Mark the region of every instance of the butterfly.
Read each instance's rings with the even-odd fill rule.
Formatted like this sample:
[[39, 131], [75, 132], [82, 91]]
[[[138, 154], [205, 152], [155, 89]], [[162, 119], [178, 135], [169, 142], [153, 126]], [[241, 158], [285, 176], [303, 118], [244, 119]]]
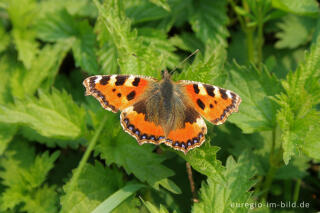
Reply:
[[233, 112], [237, 112], [241, 99], [237, 94], [231, 91], [211, 85], [193, 81], [183, 80], [176, 82], [172, 81], [169, 73], [164, 70], [161, 81], [151, 77], [130, 75], [96, 75], [87, 78], [82, 82], [86, 89], [86, 95], [91, 95], [95, 97], [105, 109], [115, 113], [121, 111], [120, 118], [120, 122], [123, 129], [137, 140], [140, 145], [147, 143], [159, 144], [163, 143], [175, 149], [186, 153], [193, 148], [201, 146], [205, 140], [205, 136], [207, 132], [207, 127], [203, 118], [216, 125], [224, 123], [229, 115]]

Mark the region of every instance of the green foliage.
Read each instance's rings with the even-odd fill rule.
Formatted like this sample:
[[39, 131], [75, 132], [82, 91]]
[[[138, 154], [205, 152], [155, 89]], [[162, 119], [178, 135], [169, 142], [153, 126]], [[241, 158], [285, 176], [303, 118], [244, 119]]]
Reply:
[[245, 153], [239, 157], [237, 162], [231, 157], [228, 158], [226, 164], [226, 169], [223, 173], [224, 178], [226, 182], [215, 182], [212, 178], [208, 176], [207, 183], [203, 183], [200, 192], [200, 202], [195, 204], [192, 209], [192, 212], [246, 212], [246, 210], [241, 208], [234, 208], [235, 203], [244, 203], [249, 202], [251, 192], [249, 192], [250, 188], [256, 183], [251, 178], [255, 175], [255, 171], [253, 167], [253, 163], [250, 159], [251, 156], [247, 153]]
[[[6, 106], [1, 106], [0, 121], [5, 124], [18, 124], [26, 128], [26, 136], [35, 137], [38, 135], [49, 138], [63, 139], [66, 141], [56, 141], [59, 145], [64, 146], [68, 145], [73, 146], [76, 145], [67, 140], [79, 138], [83, 133], [85, 123], [84, 120], [84, 115], [85, 111], [73, 102], [72, 98], [65, 92], [60, 92], [54, 89], [51, 94], [46, 93], [39, 91], [39, 98], [30, 98], [26, 100], [16, 100], [14, 104]], [[53, 139], [48, 145], [55, 142]], [[31, 129], [35, 131], [30, 131]]]
[[[119, 166], [124, 167], [125, 171], [129, 174], [133, 173], [139, 180], [148, 182], [151, 186], [155, 186], [155, 187], [159, 184], [165, 187], [166, 185], [159, 181], [163, 179], [173, 175], [174, 172], [161, 164], [165, 159], [164, 157], [151, 152], [155, 146], [149, 145], [139, 146], [134, 140], [120, 129], [121, 127], [116, 128], [118, 129], [113, 129], [113, 132], [107, 132], [102, 135], [103, 140], [98, 144], [96, 149], [100, 154], [101, 158], [105, 159], [107, 165], [114, 163]], [[111, 126], [111, 123], [116, 122], [113, 120], [108, 122]]]
[[282, 23], [279, 23], [278, 27], [282, 30], [282, 31], [276, 34], [276, 35], [279, 40], [276, 44], [276, 47], [281, 49], [282, 48], [290, 48], [292, 49], [304, 44], [308, 42], [311, 38], [310, 32], [315, 24], [313, 20], [309, 18], [302, 17], [291, 15], [287, 16], [285, 16]]
[[[157, 213], [176, 212], [267, 212], [294, 211], [298, 209], [261, 208], [253, 204], [261, 204], [286, 202], [309, 203], [309, 211], [316, 212], [319, 205], [318, 200], [319, 183], [320, 141], [320, 23], [318, 3], [314, 0], [150, 0], [18, 0], [0, 1], [0, 212], [77, 212], [81, 213], [92, 212], [153, 212]], [[136, 140], [123, 131], [119, 122], [119, 113], [114, 114], [103, 109], [93, 97], [85, 97], [82, 82], [87, 76], [101, 74], [129, 74], [144, 75], [160, 78], [163, 69], [172, 71], [172, 80], [190, 80], [211, 84], [231, 90], [242, 98], [238, 113], [233, 113], [225, 124], [217, 126], [207, 123], [208, 131], [205, 144], [185, 154], [163, 145], [146, 144], [139, 146]], [[187, 61], [183, 60], [198, 49]]]
[[226, 44], [226, 37], [228, 36], [228, 32], [226, 28], [226, 25], [228, 21], [228, 18], [226, 14], [226, 10], [227, 2], [226, 0], [216, 1], [204, 0], [206, 1], [196, 1], [194, 7], [194, 14], [191, 18], [190, 23], [191, 21], [192, 28], [195, 32], [197, 37], [203, 42], [205, 43], [209, 40], [213, 40], [217, 43]]
[[86, 164], [78, 180], [77, 181], [73, 191], [68, 192], [68, 187], [71, 187], [68, 182], [64, 187], [64, 191], [69, 193], [61, 197], [61, 203], [62, 207], [61, 212], [90, 212], [95, 209], [96, 206], [106, 198], [118, 189], [123, 185], [122, 176], [121, 172], [114, 169], [106, 168], [100, 163], [96, 161], [96, 165]]
[[305, 62], [301, 64], [299, 68], [294, 72], [289, 73], [286, 80], [282, 82], [285, 92], [278, 96], [277, 97], [277, 101], [281, 107], [277, 114], [277, 118], [283, 132], [282, 137], [283, 141], [284, 159], [286, 165], [290, 159], [298, 149], [304, 150], [306, 154], [315, 159], [319, 159], [319, 155], [315, 154], [313, 150], [319, 146], [319, 141], [316, 133], [320, 123], [319, 116], [319, 112], [316, 108], [316, 105], [319, 104], [320, 96], [319, 97], [320, 87], [319, 83], [320, 77], [319, 67], [320, 59], [320, 47], [319, 42], [312, 46], [310, 53], [306, 58]]
[[225, 87], [226, 87], [240, 95], [242, 102], [239, 109], [242, 113], [235, 114], [229, 120], [241, 128], [244, 133], [251, 133], [255, 131], [268, 130], [275, 128], [276, 124], [276, 111], [278, 106], [269, 98], [281, 92], [281, 86], [279, 80], [274, 76], [265, 68], [263, 70], [259, 70], [252, 66], [246, 67], [242, 67], [236, 64], [231, 64], [229, 67], [229, 77]]
[[0, 202], [1, 210], [11, 209], [12, 210], [20, 204], [23, 203], [24, 205], [21, 210], [31, 212], [45, 211], [46, 212], [56, 212], [57, 208], [57, 203], [58, 197], [54, 186], [48, 186], [44, 183], [49, 171], [54, 167], [54, 161], [59, 157], [59, 150], [49, 156], [48, 151], [40, 155], [36, 155], [34, 148], [29, 145], [27, 141], [19, 140], [19, 139], [12, 143], [2, 159], [1, 160], [1, 165], [4, 170], [0, 172], [0, 176], [3, 180], [2, 184], [6, 187], [1, 197]]

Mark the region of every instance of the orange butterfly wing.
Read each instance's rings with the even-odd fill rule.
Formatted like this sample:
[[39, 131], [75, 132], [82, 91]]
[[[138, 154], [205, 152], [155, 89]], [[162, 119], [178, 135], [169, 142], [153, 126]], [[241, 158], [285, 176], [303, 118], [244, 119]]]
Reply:
[[152, 83], [156, 81], [149, 77], [136, 76], [130, 75], [97, 75], [86, 78], [83, 83], [86, 89], [86, 95], [91, 95], [98, 99], [101, 105], [106, 109], [110, 111], [117, 112], [118, 110], [122, 110], [135, 103]]
[[238, 111], [239, 104], [241, 103], [241, 98], [235, 93], [231, 91], [211, 85], [205, 84], [199, 82], [187, 81], [184, 80], [177, 82], [182, 88], [185, 93], [193, 104], [193, 107], [207, 120], [214, 124], [218, 125], [224, 123], [229, 115], [234, 112]]

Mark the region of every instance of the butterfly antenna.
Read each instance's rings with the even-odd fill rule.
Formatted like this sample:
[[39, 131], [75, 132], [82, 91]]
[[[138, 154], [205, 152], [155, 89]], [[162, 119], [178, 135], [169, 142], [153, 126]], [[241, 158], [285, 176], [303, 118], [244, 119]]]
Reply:
[[179, 67], [183, 64], [191, 57], [199, 52], [199, 49], [197, 49], [187, 57], [181, 62], [176, 66], [175, 67], [171, 72], [172, 73]]

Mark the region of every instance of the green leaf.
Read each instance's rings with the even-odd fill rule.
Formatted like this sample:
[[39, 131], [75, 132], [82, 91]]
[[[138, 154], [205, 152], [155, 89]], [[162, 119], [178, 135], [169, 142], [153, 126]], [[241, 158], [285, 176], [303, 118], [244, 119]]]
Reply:
[[215, 181], [210, 177], [207, 179], [207, 183], [202, 183], [200, 191], [200, 203], [195, 203], [192, 208], [192, 212], [247, 212], [247, 209], [243, 208], [239, 208], [232, 206], [238, 203], [246, 203], [250, 201], [251, 192], [249, 192], [250, 188], [257, 182], [251, 179], [255, 174], [255, 169], [254, 171], [251, 156], [246, 152], [239, 157], [238, 162], [237, 162], [231, 157], [228, 158], [226, 164], [226, 169], [223, 173], [224, 178], [226, 181], [226, 185]]
[[144, 185], [143, 184], [133, 183], [129, 183], [114, 193], [105, 200], [91, 212], [94, 213], [107, 213], [111, 212], [125, 200], [130, 196], [134, 194], [137, 191], [144, 187]]
[[200, 39], [205, 43], [209, 40], [212, 40], [219, 44], [227, 45], [226, 39], [229, 34], [226, 25], [228, 21], [227, 10], [227, 0], [214, 1], [208, 0], [201, 1], [195, 1], [195, 11], [191, 17], [190, 21], [192, 28], [196, 34], [196, 36]]
[[38, 44], [35, 39], [35, 33], [32, 27], [34, 23], [37, 16], [37, 12], [36, 3], [34, 0], [11, 0], [8, 5], [8, 13], [11, 21], [13, 25], [12, 36], [13, 34], [13, 40], [15, 44], [18, 51], [18, 58], [22, 61], [26, 68], [30, 68], [33, 61], [37, 53], [38, 49]]
[[[315, 134], [314, 130], [319, 124], [319, 113], [315, 108], [318, 103], [319, 105], [320, 95], [320, 86], [319, 82], [320, 78], [320, 73], [318, 68], [320, 65], [320, 41], [318, 40], [312, 47], [309, 54], [306, 57], [305, 62], [301, 64], [297, 70], [289, 73], [286, 80], [282, 82], [285, 91], [277, 96], [276, 100], [279, 104], [280, 108], [277, 114], [277, 119], [282, 130], [282, 138], [283, 158], [285, 163], [287, 164], [293, 155], [299, 151], [304, 145], [309, 143], [306, 139], [307, 135], [311, 139], [310, 141], [311, 148], [314, 143], [313, 134]], [[307, 151], [308, 155], [311, 152]]]
[[84, 21], [79, 23], [79, 27], [80, 31], [78, 36], [80, 37], [75, 41], [75, 42], [72, 48], [76, 63], [76, 66], [80, 67], [89, 73], [94, 74], [98, 72], [98, 65], [94, 49], [95, 47], [96, 40], [95, 39], [95, 35], [92, 28], [87, 21]]
[[49, 187], [45, 185], [44, 187], [38, 189], [33, 193], [25, 198], [25, 206], [22, 207], [22, 211], [24, 211], [32, 213], [44, 212], [49, 213], [54, 213], [58, 212], [58, 195], [55, 187]]
[[38, 52], [38, 44], [35, 40], [35, 33], [30, 31], [24, 30], [18, 30], [14, 29], [12, 32], [14, 41], [18, 52], [18, 59], [22, 61], [26, 68], [30, 68]]
[[281, 92], [281, 86], [279, 80], [275, 76], [270, 74], [266, 69], [260, 71], [251, 66], [247, 68], [234, 64], [227, 68], [230, 73], [226, 83], [225, 87], [237, 93], [241, 97], [242, 101], [239, 108], [239, 112], [232, 114], [229, 119], [230, 122], [234, 123], [241, 128], [244, 133], [251, 133], [257, 131], [273, 129], [276, 125], [276, 111], [278, 106], [269, 98]]
[[3, 154], [7, 147], [10, 142], [15, 134], [16, 134], [17, 129], [17, 125], [7, 124], [0, 123], [0, 157]]
[[64, 186], [64, 190], [67, 194], [61, 197], [61, 203], [62, 207], [61, 212], [75, 213], [76, 212], [82, 212], [84, 213], [93, 211], [101, 202], [113, 193], [123, 185], [122, 180], [122, 174], [118, 171], [114, 169], [106, 168], [100, 163], [96, 161], [95, 165], [86, 164], [81, 173], [75, 186], [71, 192], [68, 189], [70, 181]]
[[136, 4], [132, 4], [127, 7], [125, 11], [127, 16], [131, 19], [132, 19], [135, 24], [158, 20], [162, 19], [168, 16], [169, 15], [168, 11], [170, 11], [163, 8], [159, 7], [154, 4], [152, 4], [150, 0], [150, 2], [144, 1], [137, 1]]
[[[100, 153], [100, 156], [106, 161], [107, 165], [114, 163], [119, 166], [124, 167], [125, 171], [129, 174], [133, 173], [140, 181], [145, 182], [145, 181], [152, 186], [156, 185], [156, 183], [161, 183], [157, 182], [163, 179], [173, 175], [174, 173], [172, 170], [164, 166], [162, 163], [165, 159], [163, 156], [156, 154], [152, 152], [155, 147], [151, 144], [147, 144], [140, 146], [138, 144], [133, 138], [123, 131], [119, 124], [119, 126], [109, 130], [110, 131], [106, 131], [104, 135], [100, 137], [100, 142], [97, 146], [95, 150]], [[118, 122], [118, 118], [109, 119], [108, 121], [109, 125], [114, 125], [113, 122]]]
[[52, 86], [56, 75], [63, 60], [69, 50], [71, 45], [70, 41], [62, 41], [52, 45], [47, 45], [39, 51], [37, 58], [33, 62], [29, 71], [24, 69], [25, 68], [19, 67], [14, 72], [15, 77], [11, 79], [12, 94], [16, 97], [23, 99], [28, 95], [33, 95], [37, 89], [41, 88], [47, 89]]
[[311, 126], [305, 137], [305, 141], [301, 147], [302, 151], [308, 156], [314, 159], [319, 161], [320, 159], [320, 154], [318, 150], [320, 149], [320, 139], [319, 141], [320, 133], [320, 119], [318, 118], [319, 119], [315, 119], [315, 125]]
[[114, 0], [110, 1], [106, 1], [103, 7], [99, 2], [95, 0], [95, 3], [99, 10], [99, 16], [102, 18], [108, 32], [115, 46], [116, 46], [119, 58], [118, 61], [121, 71], [125, 73], [142, 74], [152, 76], [160, 76], [160, 70], [164, 69], [164, 64], [162, 52], [158, 52], [156, 47], [146, 45], [141, 38], [137, 36], [137, 32], [135, 30], [131, 30], [131, 23], [129, 19], [125, 16], [121, 6], [121, 1]]
[[44, 17], [48, 14], [50, 13], [54, 13], [63, 10], [67, 10], [69, 14], [84, 17], [88, 17], [96, 18], [97, 16], [97, 10], [92, 1], [88, 0], [45, 0], [47, 1], [42, 1], [38, 4], [39, 8], [39, 15], [40, 17]]
[[163, 8], [164, 9], [168, 11], [170, 11], [170, 7], [168, 3], [168, 0], [148, 0], [158, 6]]
[[1, 53], [9, 46], [10, 42], [11, 39], [9, 35], [6, 31], [5, 28], [1, 22], [0, 23], [0, 53]]
[[2, 83], [0, 85], [0, 104], [6, 104], [12, 102], [12, 97], [10, 85], [10, 81], [12, 78], [13, 74], [17, 68], [22, 66], [16, 59], [13, 55], [9, 54], [2, 54], [0, 58], [0, 71], [1, 69], [0, 75]]
[[[169, 212], [161, 203], [160, 205], [160, 209], [159, 209], [154, 205], [150, 202], [148, 201], [144, 201], [141, 197], [141, 199], [143, 203], [146, 207], [150, 213], [169, 213]], [[173, 213], [176, 213], [176, 211], [173, 211]]]
[[224, 182], [222, 174], [224, 170], [224, 168], [219, 160], [216, 159], [216, 153], [221, 149], [215, 146], [211, 146], [209, 142], [207, 140], [206, 143], [199, 148], [193, 150], [188, 153], [185, 157], [186, 161], [189, 162], [193, 169], [194, 169], [210, 178], [219, 182]]
[[227, 73], [223, 70], [224, 63], [226, 59], [226, 52], [224, 49], [223, 45], [214, 45], [214, 42], [208, 41], [204, 54], [198, 53], [197, 57], [189, 67], [184, 71], [180, 74], [174, 77], [180, 80], [187, 80], [198, 81], [222, 86], [225, 81]]
[[96, 57], [94, 50], [96, 42], [95, 35], [92, 28], [87, 21], [78, 21], [73, 17], [65, 10], [61, 10], [54, 13], [50, 13], [39, 21], [37, 28], [37, 33], [38, 37], [45, 41], [72, 40], [72, 48], [76, 64], [76, 66], [80, 67], [89, 73], [94, 74], [98, 72], [98, 65]]
[[[22, 208], [31, 212], [36, 212], [36, 209], [50, 209], [50, 211], [56, 209], [55, 201], [57, 200], [57, 196], [53, 188], [44, 187], [40, 188], [44, 182], [49, 171], [53, 168], [55, 160], [59, 157], [59, 151], [54, 152], [50, 157], [48, 152], [46, 152], [41, 155], [36, 155], [34, 149], [28, 145], [26, 141], [16, 141], [11, 143], [9, 149], [1, 160], [1, 167], [5, 168], [0, 173], [0, 177], [3, 179], [2, 184], [7, 187], [0, 198], [1, 210], [12, 209], [20, 203], [24, 203], [26, 205]], [[46, 200], [46, 202], [41, 202], [41, 200]]]
[[190, 33], [183, 32], [182, 34], [178, 35], [176, 35], [170, 38], [170, 42], [174, 45], [181, 49], [186, 51], [193, 52], [198, 49], [201, 51], [202, 50], [204, 50], [204, 47], [199, 39], [197, 39], [195, 35]]
[[[60, 92], [54, 89], [51, 94], [49, 94], [39, 91], [39, 99], [32, 98], [22, 101], [16, 100], [15, 105], [7, 106], [2, 105], [0, 109], [0, 122], [8, 124], [18, 124], [32, 129], [42, 136], [58, 139], [75, 139], [81, 136], [84, 130], [84, 117], [85, 111], [74, 103], [71, 97], [65, 92]], [[59, 145], [63, 146], [70, 145], [74, 146], [74, 144], [67, 144], [73, 141], [63, 141]]]
[[293, 13], [299, 15], [316, 15], [319, 13], [318, 4], [316, 0], [272, 0], [272, 6], [275, 8], [282, 10], [286, 12]]
[[310, 33], [315, 24], [315, 22], [313, 19], [305, 17], [301, 17], [292, 15], [287, 15], [289, 16], [285, 16], [282, 20], [283, 21], [278, 24], [278, 26], [281, 30], [280, 32], [276, 33], [276, 37], [280, 40], [276, 42], [275, 47], [280, 49], [284, 48], [288, 48], [293, 49], [301, 45], [303, 45], [310, 41], [312, 37]]
[[163, 179], [159, 181], [154, 184], [154, 186], [158, 191], [159, 187], [158, 186], [160, 185], [169, 191], [175, 194], [181, 194], [182, 192], [180, 188], [171, 180], [167, 178]]
[[173, 69], [179, 62], [179, 58], [176, 54], [172, 53], [177, 50], [176, 49], [173, 45], [172, 43], [168, 42], [167, 34], [163, 31], [151, 28], [139, 28], [138, 34], [142, 41], [148, 46], [150, 46], [156, 50], [161, 54], [162, 58], [162, 60], [166, 62], [165, 63], [166, 67]]

